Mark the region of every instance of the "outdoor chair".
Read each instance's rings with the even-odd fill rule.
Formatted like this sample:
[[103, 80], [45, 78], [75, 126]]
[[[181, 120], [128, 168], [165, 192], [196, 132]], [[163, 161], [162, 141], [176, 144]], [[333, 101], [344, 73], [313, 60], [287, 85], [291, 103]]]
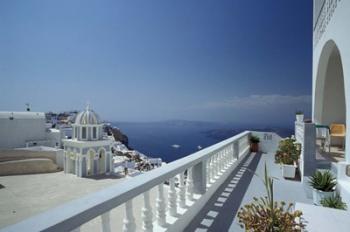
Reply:
[[330, 144], [332, 144], [332, 138], [338, 138], [342, 139], [343, 148], [344, 148], [345, 142], [344, 140], [346, 135], [346, 129], [344, 124], [331, 124], [330, 127]]

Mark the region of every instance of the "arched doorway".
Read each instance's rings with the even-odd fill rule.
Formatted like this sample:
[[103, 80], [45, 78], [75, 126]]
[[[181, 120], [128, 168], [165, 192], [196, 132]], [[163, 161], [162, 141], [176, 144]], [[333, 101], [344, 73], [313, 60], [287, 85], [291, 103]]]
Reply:
[[94, 151], [90, 149], [88, 152], [87, 159], [87, 175], [93, 175], [94, 173], [94, 163], [95, 151]]
[[100, 149], [99, 152], [99, 169], [98, 169], [100, 174], [105, 173], [106, 171], [106, 154], [105, 149]]
[[[344, 125], [346, 128], [346, 103], [343, 68], [341, 55], [339, 50], [334, 41], [330, 40], [323, 47], [318, 63], [314, 98], [314, 120], [316, 124], [330, 126], [336, 124]], [[336, 137], [332, 137], [331, 146], [345, 145], [345, 138]], [[343, 156], [345, 152], [343, 149]]]

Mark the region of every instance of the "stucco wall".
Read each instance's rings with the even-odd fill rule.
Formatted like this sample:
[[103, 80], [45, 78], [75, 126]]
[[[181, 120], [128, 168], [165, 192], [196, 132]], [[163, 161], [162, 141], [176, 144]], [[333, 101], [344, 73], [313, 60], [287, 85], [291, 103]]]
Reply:
[[10, 148], [25, 147], [26, 141], [39, 140], [46, 140], [46, 136], [45, 119], [44, 117], [26, 118], [17, 118], [15, 113], [12, 121], [9, 117], [0, 117], [0, 148]]
[[[322, 76], [322, 73], [318, 73], [319, 69], [319, 62], [321, 67], [321, 72], [325, 72], [325, 68], [323, 71], [324, 64], [322, 64], [321, 54], [326, 54], [323, 52], [328, 42], [332, 40], [339, 50], [340, 55], [343, 68], [344, 81], [346, 106], [346, 124], [350, 126], [350, 105], [349, 101], [350, 97], [350, 32], [349, 28], [350, 16], [350, 1], [338, 1], [332, 17], [329, 22], [321, 38], [316, 45], [313, 50], [313, 119], [317, 121], [316, 115], [318, 110], [317, 105], [315, 108], [315, 100], [318, 96], [317, 95], [316, 84], [317, 76]], [[346, 158], [347, 162], [350, 162], [350, 149], [346, 149]], [[350, 147], [350, 136], [347, 136], [346, 141], [346, 147]]]

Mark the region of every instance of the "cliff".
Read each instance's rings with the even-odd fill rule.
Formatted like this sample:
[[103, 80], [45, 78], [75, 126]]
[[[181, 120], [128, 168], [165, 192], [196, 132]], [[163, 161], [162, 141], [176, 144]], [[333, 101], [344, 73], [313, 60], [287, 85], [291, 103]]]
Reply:
[[110, 126], [111, 125], [106, 125], [105, 128], [105, 132], [109, 135], [113, 135], [113, 136], [116, 141], [120, 141], [122, 143], [130, 149], [129, 146], [128, 141], [129, 143], [127, 135], [124, 134], [119, 128]]

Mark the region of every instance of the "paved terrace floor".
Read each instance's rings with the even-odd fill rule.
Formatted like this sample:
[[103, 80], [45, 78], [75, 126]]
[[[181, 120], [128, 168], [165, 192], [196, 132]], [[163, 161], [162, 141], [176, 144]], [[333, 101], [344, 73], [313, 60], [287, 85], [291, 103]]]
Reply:
[[51, 208], [67, 202], [85, 195], [89, 193], [94, 192], [126, 179], [118, 176], [98, 176], [95, 178], [79, 178], [71, 174], [65, 174], [61, 171], [56, 173], [36, 174], [26, 175], [4, 176], [0, 177], [0, 184], [5, 187], [0, 188], [0, 228], [20, 221], [24, 219], [47, 210]]

